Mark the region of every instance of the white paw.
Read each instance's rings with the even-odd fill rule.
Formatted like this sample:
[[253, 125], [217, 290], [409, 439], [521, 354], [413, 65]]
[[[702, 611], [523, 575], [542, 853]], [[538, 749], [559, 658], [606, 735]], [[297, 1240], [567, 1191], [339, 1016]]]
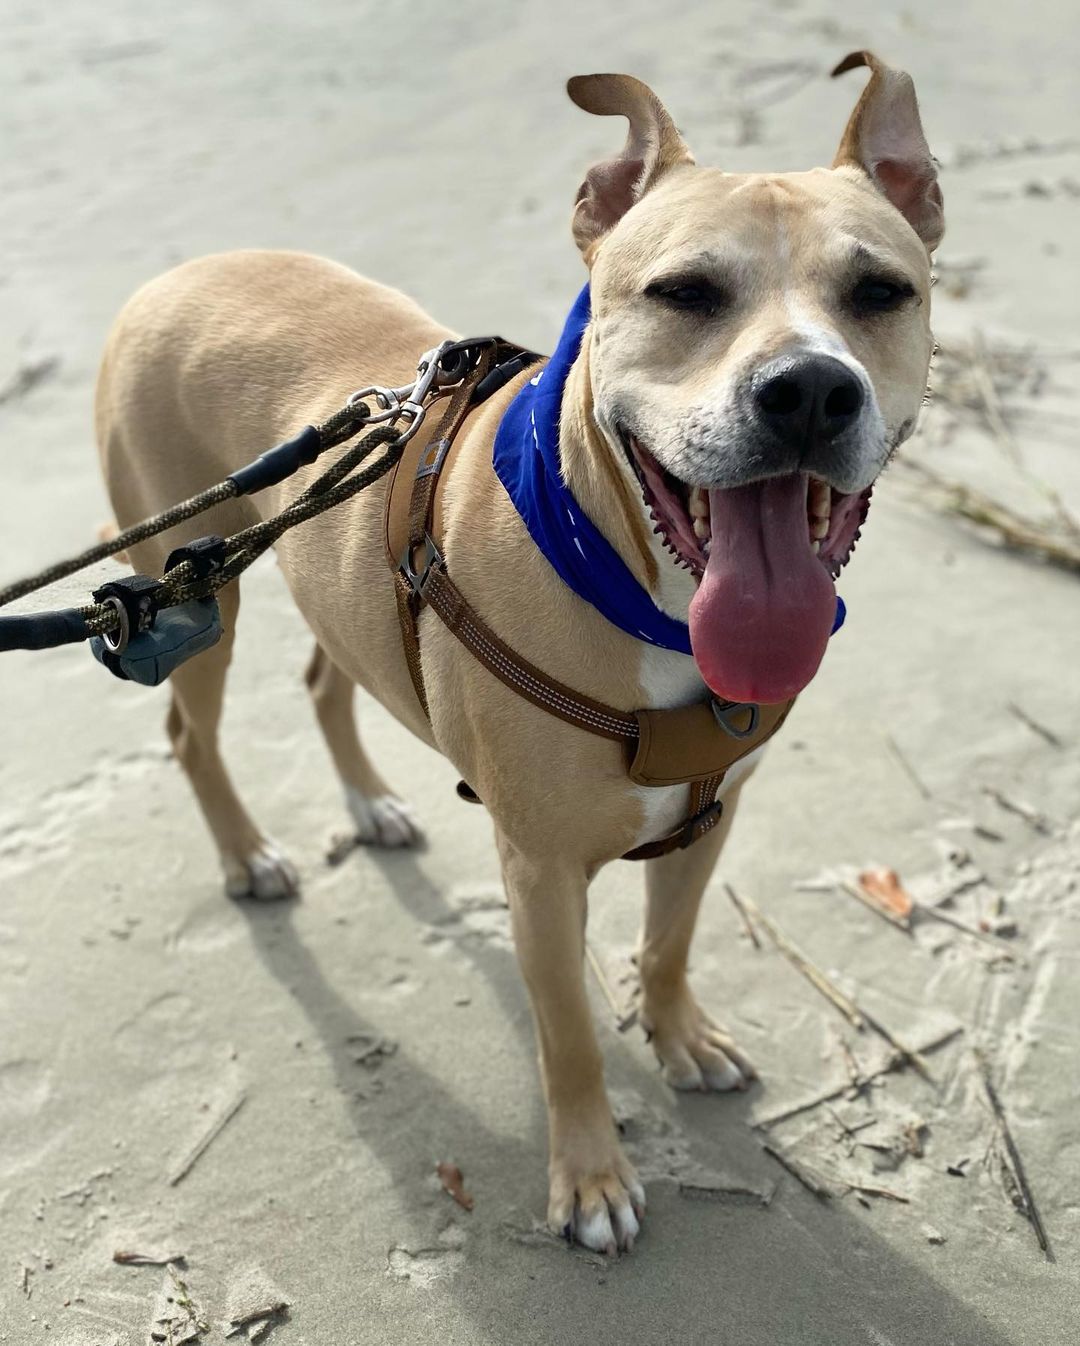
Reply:
[[752, 1064], [738, 1048], [732, 1038], [709, 1018], [687, 994], [665, 1007], [665, 1013], [643, 1012], [642, 1020], [660, 1064], [665, 1082], [677, 1090], [724, 1092], [746, 1089], [757, 1074]]
[[390, 793], [370, 798], [352, 787], [346, 787], [346, 802], [356, 827], [356, 840], [360, 844], [392, 848], [406, 848], [419, 846], [424, 840], [423, 832], [410, 805]]
[[299, 877], [293, 865], [272, 842], [262, 841], [254, 852], [238, 864], [226, 866], [226, 893], [231, 899], [248, 897], [266, 901], [295, 897], [299, 892]]
[[553, 1176], [549, 1218], [550, 1229], [570, 1241], [609, 1256], [632, 1250], [641, 1227], [646, 1205], [644, 1189], [628, 1165], [623, 1162], [618, 1173], [614, 1168], [576, 1181]]

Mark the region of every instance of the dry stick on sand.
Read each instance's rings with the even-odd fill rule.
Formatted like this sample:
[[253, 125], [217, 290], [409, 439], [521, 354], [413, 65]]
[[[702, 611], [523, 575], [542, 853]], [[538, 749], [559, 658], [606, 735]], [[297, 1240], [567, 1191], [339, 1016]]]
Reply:
[[1060, 749], [1065, 747], [1064, 740], [1051, 730], [1037, 721], [1015, 702], [1008, 701], [1005, 706], [1018, 720], [1053, 747]]
[[1048, 562], [1066, 570], [1080, 573], [1080, 536], [1074, 541], [1068, 536], [1060, 537], [999, 503], [989, 496], [966, 484], [946, 477], [905, 455], [898, 460], [934, 487], [943, 497], [943, 510], [995, 531], [1007, 546], [1041, 555]]
[[754, 919], [766, 932], [777, 948], [808, 981], [857, 1029], [861, 1031], [866, 1027], [868, 1020], [860, 1008], [833, 983], [824, 972], [808, 959], [759, 908], [750, 898], [743, 898], [743, 904]]
[[840, 990], [822, 970], [809, 960], [749, 898], [743, 898], [744, 904], [757, 923], [762, 926], [780, 951], [797, 970], [859, 1030], [869, 1027], [888, 1042], [932, 1086], [937, 1087], [925, 1062], [918, 1053], [908, 1047], [882, 1023]]
[[[945, 924], [994, 949], [999, 956], [1009, 962], [1015, 962], [1018, 958], [1001, 937], [981, 930], [949, 912], [918, 902], [913, 902], [913, 912], [917, 917], [931, 919]], [[857, 885], [842, 879], [838, 885], [842, 890], [855, 897], [869, 909], [905, 933], [910, 934], [912, 929], [910, 920], [896, 916], [869, 898]]]
[[884, 739], [886, 746], [896, 761], [911, 781], [920, 795], [926, 800], [932, 799], [932, 793], [922, 780], [891, 734], [885, 733]]
[[[894, 1071], [906, 1063], [900, 1052], [893, 1052], [883, 1066], [856, 1078], [851, 1078], [850, 1071], [848, 1080], [767, 1116], [753, 1121], [754, 1128], [765, 1130], [843, 1096], [853, 1089], [858, 1089]], [[948, 1044], [963, 1032], [962, 1026], [957, 1025], [925, 1043], [918, 1049], [920, 1054], [928, 1054]]]
[[985, 413], [986, 422], [1003, 451], [1026, 482], [1047, 501], [1059, 523], [1074, 540], [1080, 543], [1080, 524], [1065, 505], [1058, 492], [1029, 470], [1006, 418], [999, 392], [993, 376], [991, 358], [983, 333], [975, 331], [972, 344], [972, 371]]
[[1047, 1235], [1034, 1199], [1022, 1160], [1009, 1126], [1001, 1100], [992, 1081], [987, 1061], [980, 1049], [975, 1049], [974, 1055], [986, 1094], [998, 1124], [1009, 1158], [1016, 1181], [1024, 1201], [1024, 1213], [1033, 1227], [1040, 1248], [1050, 1260], [1054, 1260]]
[[910, 1204], [910, 1198], [891, 1189], [867, 1184], [855, 1183], [845, 1180], [843, 1181], [847, 1191], [859, 1193], [866, 1195], [880, 1197], [900, 1203]]
[[761, 1148], [774, 1159], [814, 1195], [821, 1199], [831, 1198], [834, 1194], [824, 1180], [801, 1164], [792, 1159], [789, 1155], [766, 1141]]
[[742, 921], [745, 930], [755, 948], [760, 950], [762, 946], [752, 923], [743, 903], [730, 884], [724, 882], [723, 887], [725, 892], [736, 909]]
[[186, 1261], [186, 1255], [182, 1253], [159, 1251], [142, 1251], [117, 1249], [113, 1254], [112, 1258], [113, 1262], [122, 1265], [145, 1266], [166, 1266], [170, 1263], [182, 1268]]
[[939, 907], [920, 905], [916, 909], [920, 915], [948, 925], [987, 946], [993, 948], [999, 957], [1009, 962], [1017, 962], [1017, 956], [1000, 936], [979, 929]]
[[175, 1186], [185, 1177], [194, 1165], [236, 1114], [246, 1100], [246, 1092], [241, 1090], [213, 1122], [197, 1143], [180, 1162], [168, 1178], [169, 1185]]
[[1030, 805], [1011, 798], [995, 787], [983, 786], [982, 792], [1004, 810], [1022, 818], [1036, 831], [1043, 835], [1047, 835], [1052, 830], [1046, 818]]
[[624, 1033], [637, 1022], [638, 1012], [636, 1007], [625, 1008], [621, 1006], [599, 959], [588, 940], [585, 944], [586, 958], [604, 997], [607, 1001], [615, 1017], [617, 1032]]

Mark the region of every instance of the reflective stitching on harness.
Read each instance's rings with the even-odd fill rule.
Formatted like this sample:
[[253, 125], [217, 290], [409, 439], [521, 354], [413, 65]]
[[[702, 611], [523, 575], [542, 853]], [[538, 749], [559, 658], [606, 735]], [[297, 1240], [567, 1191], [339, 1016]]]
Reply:
[[633, 737], [627, 724], [582, 706], [541, 683], [508, 660], [469, 620], [465, 619], [461, 624], [462, 628], [493, 663], [497, 665], [509, 678], [530, 689], [537, 698], [561, 709], [565, 713], [584, 723], [617, 732], [620, 737], [627, 738]]
[[464, 604], [453, 603], [453, 596], [444, 592], [437, 578], [428, 588], [426, 596], [431, 606], [445, 616], [458, 619], [461, 632], [494, 663], [508, 679], [522, 687], [527, 687], [543, 704], [556, 707], [582, 724], [615, 733], [621, 738], [629, 740], [636, 739], [636, 722], [622, 721], [582, 705], [543, 683], [510, 661], [472, 621], [466, 608], [464, 617], [459, 610]]

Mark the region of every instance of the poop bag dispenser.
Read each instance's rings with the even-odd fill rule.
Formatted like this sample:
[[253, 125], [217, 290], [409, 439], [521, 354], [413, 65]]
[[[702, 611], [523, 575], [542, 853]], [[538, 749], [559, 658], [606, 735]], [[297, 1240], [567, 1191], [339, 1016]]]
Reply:
[[218, 601], [213, 597], [193, 600], [158, 612], [149, 628], [132, 635], [123, 649], [114, 649], [102, 635], [94, 636], [90, 642], [91, 651], [97, 661], [119, 678], [148, 686], [160, 685], [180, 664], [214, 646], [221, 637], [222, 627]]

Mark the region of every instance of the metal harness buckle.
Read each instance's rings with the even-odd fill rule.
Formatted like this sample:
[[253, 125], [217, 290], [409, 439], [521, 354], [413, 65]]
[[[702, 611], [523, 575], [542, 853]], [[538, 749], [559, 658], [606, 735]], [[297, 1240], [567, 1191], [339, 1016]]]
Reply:
[[[713, 699], [711, 705], [714, 716], [720, 727], [731, 737], [741, 741], [750, 738], [757, 732], [760, 721], [760, 707], [753, 703], [723, 702]], [[733, 718], [748, 710], [750, 714], [750, 719], [746, 729], [740, 729]]]
[[403, 573], [414, 593], [420, 597], [424, 596], [426, 587], [435, 568], [442, 565], [444, 558], [429, 533], [425, 531], [423, 540], [424, 552], [420, 570], [415, 570], [413, 564], [412, 545], [407, 545], [399, 562], [399, 570]]

